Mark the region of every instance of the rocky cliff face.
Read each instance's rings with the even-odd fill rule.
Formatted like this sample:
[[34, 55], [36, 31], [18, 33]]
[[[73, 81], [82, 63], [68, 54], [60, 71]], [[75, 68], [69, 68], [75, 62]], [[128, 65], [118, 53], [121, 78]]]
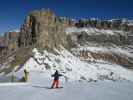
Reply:
[[[18, 41], [19, 46], [22, 47], [34, 46], [44, 48], [50, 48], [48, 49], [59, 48], [61, 44], [62, 45], [67, 48], [71, 46], [72, 44], [71, 39], [69, 35], [68, 34], [67, 36], [65, 31], [67, 27], [73, 27], [82, 28], [87, 27], [85, 28], [91, 27], [96, 28], [99, 30], [105, 29], [103, 30], [116, 30], [112, 33], [116, 35], [106, 35], [109, 33], [105, 31], [105, 34], [95, 34], [96, 33], [100, 33], [103, 31], [97, 31], [91, 33], [95, 33], [91, 35], [86, 35], [86, 32], [83, 31], [81, 35], [80, 33], [77, 37], [78, 37], [78, 42], [83, 42], [82, 44], [84, 44], [84, 39], [85, 40], [92, 42], [92, 41], [100, 43], [113, 43], [119, 45], [128, 44], [132, 43], [128, 40], [127, 35], [127, 33], [132, 33], [132, 25], [129, 25], [129, 22], [125, 21], [121, 20], [123, 19], [106, 20], [90, 19], [86, 19], [84, 20], [82, 19], [78, 21], [70, 19], [72, 18], [62, 17], [57, 17], [53, 12], [48, 9], [45, 10], [43, 9], [39, 11], [32, 11], [26, 18], [24, 23], [21, 27], [21, 28]], [[119, 31], [123, 31], [124, 35], [123, 34], [119, 34]]]
[[64, 28], [68, 26], [66, 24], [61, 22], [58, 17], [56, 17], [54, 13], [52, 11], [48, 10], [42, 10], [40, 11], [34, 11], [29, 14], [26, 18], [25, 23], [22, 25], [20, 34], [19, 39], [19, 45], [20, 47], [25, 46], [23, 47], [27, 46], [31, 46], [36, 45], [37, 47], [53, 49], [54, 48], [59, 48], [60, 45], [64, 45], [62, 46], [67, 47], [69, 46], [67, 40], [67, 36], [64, 30], [66, 29]]

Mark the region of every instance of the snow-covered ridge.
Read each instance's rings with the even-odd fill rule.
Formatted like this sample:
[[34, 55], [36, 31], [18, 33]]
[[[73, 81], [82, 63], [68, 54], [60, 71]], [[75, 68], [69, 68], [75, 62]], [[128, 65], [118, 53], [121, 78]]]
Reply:
[[110, 30], [100, 29], [89, 27], [78, 28], [76, 27], [68, 27], [70, 28], [66, 28], [65, 32], [68, 34], [75, 33], [85, 32], [89, 35], [99, 35], [103, 34], [108, 35], [117, 35], [118, 34], [125, 35], [125, 33], [123, 31], [119, 30]]
[[74, 56], [68, 51], [64, 49], [60, 51], [57, 51], [59, 55], [55, 55], [46, 51], [45, 50], [43, 54], [39, 53], [37, 49], [35, 49], [33, 50], [34, 54], [34, 57], [30, 58], [26, 63], [25, 65], [27, 70], [32, 71], [40, 71], [45, 73], [46, 69], [51, 75], [55, 70], [55, 69], [59, 70], [66, 78], [68, 80], [73, 81], [77, 80], [94, 81], [107, 79], [108, 80], [119, 80], [124, 79], [129, 80], [133, 80], [133, 72], [120, 66], [115, 64], [103, 63], [89, 63], [82, 61], [78, 58]]

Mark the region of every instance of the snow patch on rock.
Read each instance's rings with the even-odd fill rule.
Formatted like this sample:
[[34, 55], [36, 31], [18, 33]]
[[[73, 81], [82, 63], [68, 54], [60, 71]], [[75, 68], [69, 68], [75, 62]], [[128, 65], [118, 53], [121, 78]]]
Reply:
[[117, 30], [101, 29], [100, 29], [89, 27], [78, 28], [76, 27], [68, 27], [70, 28], [66, 28], [66, 30], [65, 30], [67, 34], [78, 33], [85, 32], [89, 35], [102, 35], [100, 34], [109, 35], [116, 35], [120, 34], [121, 35], [125, 35], [125, 33], [123, 31]]

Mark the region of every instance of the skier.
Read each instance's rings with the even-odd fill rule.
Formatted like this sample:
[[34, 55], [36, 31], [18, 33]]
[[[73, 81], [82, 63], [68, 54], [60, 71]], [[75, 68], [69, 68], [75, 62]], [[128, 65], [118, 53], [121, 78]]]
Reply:
[[53, 78], [54, 76], [54, 78], [51, 88], [55, 88], [56, 85], [56, 88], [59, 88], [59, 77], [64, 75], [60, 74], [59, 73], [57, 69], [56, 71], [52, 76]]

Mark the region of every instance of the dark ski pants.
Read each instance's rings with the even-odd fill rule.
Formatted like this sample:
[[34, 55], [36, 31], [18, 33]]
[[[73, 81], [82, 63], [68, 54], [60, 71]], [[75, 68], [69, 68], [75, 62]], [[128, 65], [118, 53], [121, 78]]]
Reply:
[[55, 88], [55, 85], [57, 89], [59, 85], [59, 80], [53, 80], [52, 87], [53, 88]]

